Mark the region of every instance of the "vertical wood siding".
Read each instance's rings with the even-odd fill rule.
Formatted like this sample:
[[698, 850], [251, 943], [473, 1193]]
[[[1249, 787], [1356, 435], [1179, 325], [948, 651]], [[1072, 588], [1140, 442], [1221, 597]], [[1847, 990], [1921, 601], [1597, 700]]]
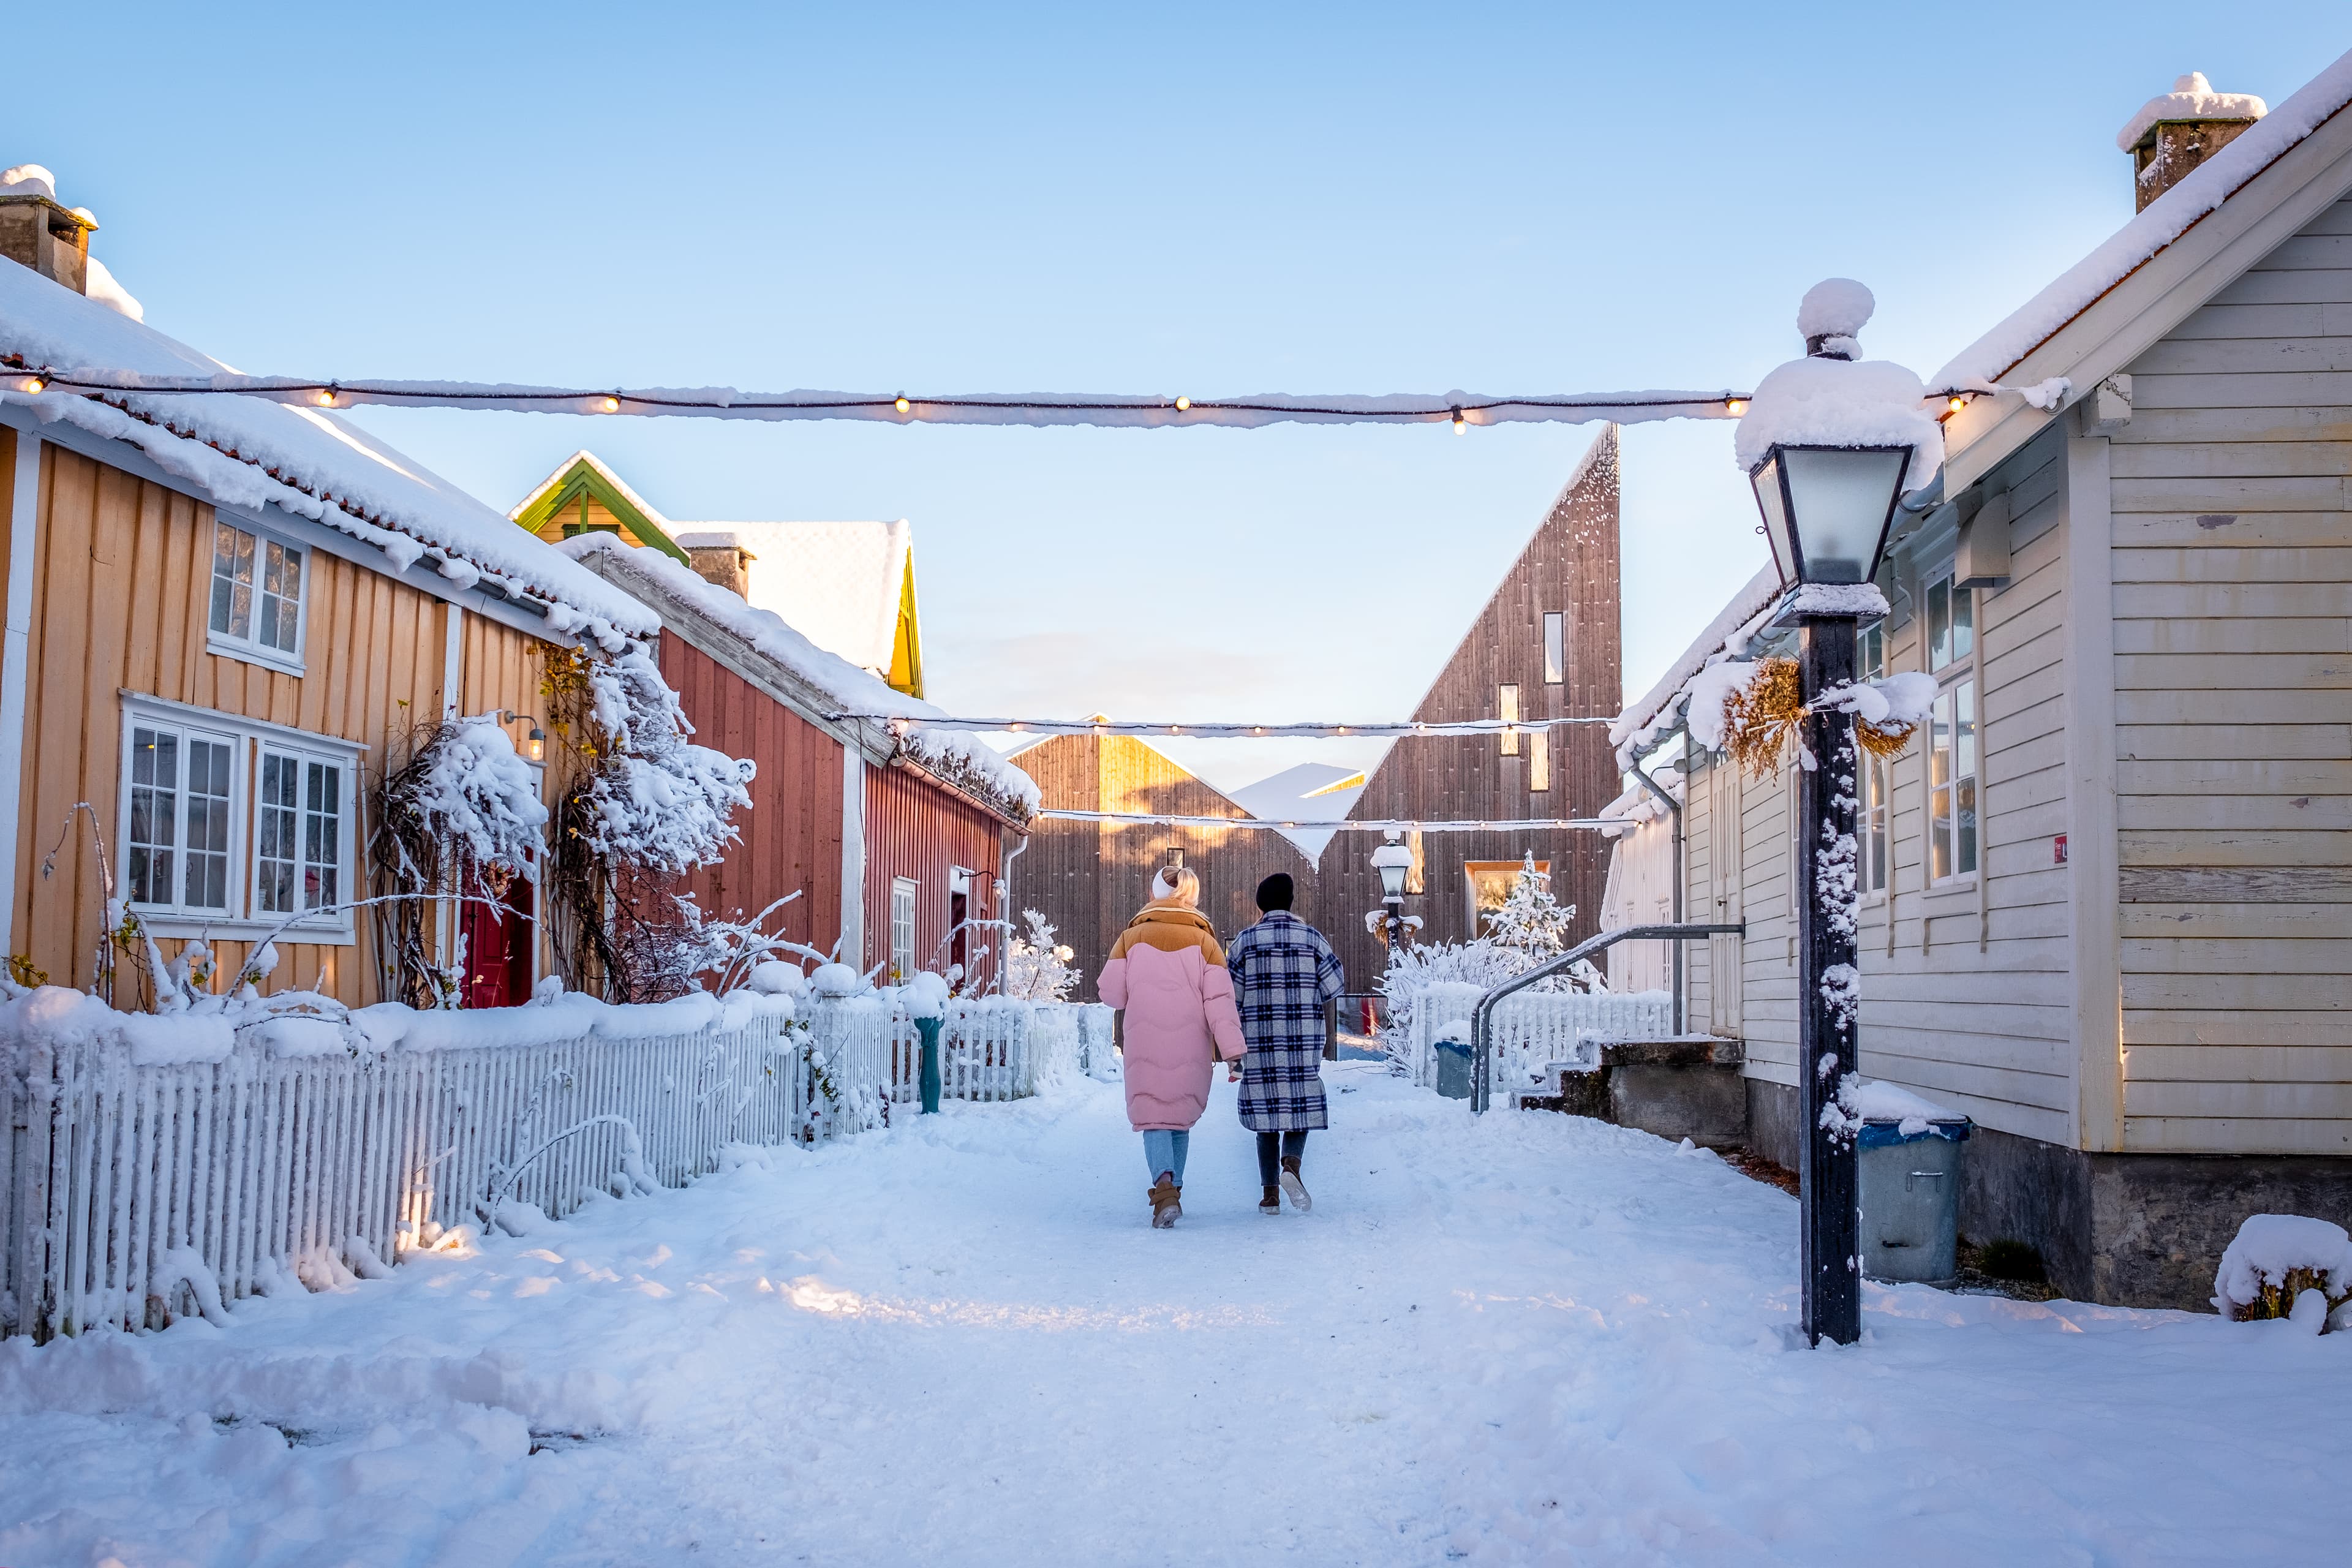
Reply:
[[[1014, 863], [1011, 904], [1015, 912], [1035, 907], [1058, 927], [1082, 973], [1079, 995], [1090, 998], [1111, 944], [1149, 897], [1153, 873], [1177, 851], [1202, 879], [1202, 909], [1223, 942], [1259, 918], [1254, 897], [1259, 881], [1276, 871], [1290, 874], [1297, 884], [1297, 913], [1326, 931], [1336, 945], [1347, 917], [1325, 894], [1307, 858], [1281, 834], [1266, 830], [1045, 820], [1035, 826], [1029, 847]], [[1019, 753], [1013, 760], [1037, 781], [1044, 804], [1054, 808], [1242, 818], [1248, 815], [1237, 804], [1135, 736], [1057, 736]]]
[[735, 818], [742, 837], [719, 862], [700, 868], [686, 882], [707, 915], [751, 914], [796, 890], [803, 894], [771, 921], [766, 928], [823, 951], [830, 951], [841, 930], [842, 744], [677, 635], [659, 640], [658, 660], [664, 678], [677, 691], [698, 742], [754, 762], [758, 770], [750, 790], [754, 805]]
[[[997, 918], [992, 886], [1002, 868], [1002, 836], [1006, 830], [997, 817], [959, 795], [908, 767], [895, 765], [866, 769], [866, 947], [864, 969], [887, 960], [890, 942], [889, 903], [893, 879], [905, 877], [917, 882], [915, 961], [917, 969], [944, 969], [947, 954], [933, 956], [950, 931], [950, 869], [960, 867], [972, 873], [968, 918]], [[1001, 932], [977, 932], [971, 948], [989, 947], [991, 971], [1003, 949]]]
[[2352, 1153], [2352, 199], [2338, 203], [2222, 291], [2133, 365], [2134, 414], [2112, 439], [2125, 1147], [2148, 1151]]
[[[1523, 716], [1613, 716], [1623, 705], [1620, 629], [1619, 447], [1614, 426], [1599, 436], [1585, 471], [1558, 499], [1412, 716], [1424, 721], [1497, 718], [1497, 686], [1516, 683]], [[1401, 738], [1374, 770], [1349, 814], [1358, 819], [1501, 820], [1594, 816], [1622, 788], [1605, 725], [1577, 725], [1550, 730], [1550, 788], [1530, 791], [1525, 736], [1517, 756], [1504, 756], [1496, 735]], [[1408, 898], [1406, 910], [1423, 918], [1423, 941], [1455, 941], [1469, 937], [1463, 868], [1467, 861], [1517, 861], [1528, 850], [1551, 866], [1553, 895], [1578, 910], [1573, 933], [1579, 941], [1598, 931], [1610, 845], [1597, 832], [1570, 831], [1423, 836], [1425, 895]], [[1320, 858], [1320, 887], [1332, 916], [1322, 926], [1347, 966], [1351, 991], [1369, 991], [1384, 965], [1384, 952], [1363, 926], [1360, 915], [1381, 902], [1378, 879], [1367, 860], [1377, 840], [1360, 833], [1336, 835]], [[1565, 681], [1544, 681], [1543, 616], [1564, 615]]]
[[[23, 803], [15, 923], [21, 949], [58, 984], [90, 985], [105, 899], [88, 822], [75, 823], [51, 877], [40, 872], [75, 802], [94, 805], [110, 857], [120, 873], [121, 691], [126, 689], [363, 744], [358, 793], [363, 802], [415, 720], [440, 715], [446, 606], [412, 586], [312, 550], [305, 612], [305, 675], [293, 676], [205, 651], [214, 509], [184, 494], [44, 442], [41, 534], [33, 601]], [[538, 697], [532, 637], [469, 616], [467, 706], [531, 710]], [[362, 916], [356, 947], [280, 942], [281, 963], [265, 989], [317, 988], [352, 1003], [379, 1000], [371, 923]], [[355, 818], [352, 887], [365, 886], [364, 845], [373, 824], [362, 810]], [[244, 942], [213, 942], [228, 973], [248, 955]]]

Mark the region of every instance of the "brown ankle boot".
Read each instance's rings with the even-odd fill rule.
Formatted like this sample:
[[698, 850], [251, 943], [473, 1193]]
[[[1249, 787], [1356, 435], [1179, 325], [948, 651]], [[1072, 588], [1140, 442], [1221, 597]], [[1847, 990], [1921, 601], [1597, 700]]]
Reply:
[[1263, 1197], [1257, 1210], [1261, 1215], [1271, 1215], [1279, 1214], [1281, 1206], [1280, 1188], [1275, 1185], [1267, 1185], [1263, 1188]]
[[1306, 1213], [1311, 1209], [1311, 1198], [1305, 1188], [1299, 1173], [1300, 1163], [1297, 1156], [1283, 1156], [1280, 1161], [1281, 1173], [1279, 1179], [1280, 1190], [1299, 1212]]
[[1181, 1215], [1181, 1186], [1174, 1183], [1171, 1173], [1163, 1173], [1159, 1182], [1149, 1190], [1148, 1195], [1152, 1206], [1151, 1224], [1154, 1228], [1170, 1228]]

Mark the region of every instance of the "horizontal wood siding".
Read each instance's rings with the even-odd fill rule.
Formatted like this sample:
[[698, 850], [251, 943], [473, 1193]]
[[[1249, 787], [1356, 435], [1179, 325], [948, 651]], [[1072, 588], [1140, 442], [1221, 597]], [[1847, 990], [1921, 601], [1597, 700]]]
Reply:
[[676, 634], [659, 640], [658, 658], [664, 679], [678, 692], [697, 742], [755, 763], [751, 810], [734, 818], [741, 837], [719, 861], [698, 869], [686, 883], [707, 916], [748, 916], [796, 891], [801, 894], [762, 928], [829, 952], [841, 931], [842, 744]]
[[2133, 365], [2134, 416], [2112, 438], [2126, 1148], [2143, 1151], [2352, 1153], [2352, 201], [2343, 201], [2224, 290]]
[[[33, 595], [24, 783], [15, 923], [20, 952], [58, 984], [91, 985], [106, 899], [89, 820], [66, 821], [75, 802], [92, 803], [110, 860], [120, 872], [119, 798], [122, 689], [362, 743], [359, 795], [364, 805], [388, 761], [404, 755], [412, 725], [442, 713], [446, 605], [426, 594], [319, 551], [311, 552], [306, 608], [305, 673], [298, 677], [205, 651], [214, 509], [176, 491], [44, 442], [41, 525]], [[356, 1004], [381, 999], [371, 923], [362, 915], [357, 946], [279, 942], [280, 963], [263, 989], [315, 988]], [[482, 670], [462, 698], [472, 710], [534, 708], [538, 684], [524, 635], [469, 616]], [[373, 822], [362, 809], [354, 825], [353, 890], [365, 888], [364, 847]], [[248, 956], [244, 942], [213, 942], [226, 974]], [[53, 875], [42, 876], [42, 860], [62, 843]], [[126, 957], [121, 1004], [134, 998]]]
[[[2032, 444], [1994, 479], [2012, 495], [2012, 578], [2005, 587], [1981, 594], [1976, 657], [1982, 742], [1979, 864], [1989, 911], [1982, 918], [1974, 878], [1927, 889], [1925, 833], [1928, 762], [1924, 732], [1886, 766], [1891, 816], [1889, 892], [1865, 899], [1859, 941], [1863, 998], [1859, 1047], [1863, 1072], [1916, 1089], [1992, 1129], [2072, 1145], [2073, 1087], [2068, 1052], [2071, 971], [2066, 934], [2064, 868], [2053, 863], [2053, 836], [2063, 830], [2064, 789], [2059, 740], [2066, 718], [2059, 630], [2067, 610], [2063, 563], [2064, 501], [2056, 441]], [[1687, 822], [1692, 918], [1748, 921], [1745, 941], [1692, 944], [1692, 1027], [1737, 1026], [1747, 1041], [1748, 1076], [1795, 1085], [1796, 927], [1791, 908], [1791, 790], [1786, 768], [1769, 779], [1735, 782], [1723, 763], [1692, 780]], [[1888, 673], [1926, 668], [1917, 575], [1948, 565], [1948, 545], [1898, 546], [1896, 610], [1885, 641]], [[1738, 952], [1742, 995], [1729, 1010], [1713, 994], [1722, 963]], [[1739, 871], [1727, 887], [1719, 846], [1737, 842]], [[1736, 841], [1722, 832], [1718, 817], [1734, 802], [1741, 816]]]
[[[866, 969], [889, 958], [891, 889], [895, 879], [907, 878], [917, 883], [914, 960], [917, 969], [943, 971], [950, 960], [940, 947], [950, 931], [950, 872], [959, 867], [972, 873], [967, 918], [998, 918], [992, 889], [1001, 869], [1003, 826], [998, 818], [959, 794], [908, 767], [895, 765], [866, 769]], [[982, 931], [972, 934], [969, 949], [975, 956], [983, 945], [997, 956], [1003, 951], [1000, 933]]]

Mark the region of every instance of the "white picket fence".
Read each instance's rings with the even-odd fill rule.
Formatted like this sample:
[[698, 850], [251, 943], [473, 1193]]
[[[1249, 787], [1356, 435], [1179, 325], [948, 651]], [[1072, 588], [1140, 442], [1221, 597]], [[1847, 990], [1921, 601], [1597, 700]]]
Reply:
[[[1672, 1034], [1672, 994], [1663, 991], [1625, 994], [1525, 992], [1505, 998], [1495, 1010], [1492, 1033], [1494, 1092], [1498, 1099], [1542, 1086], [1553, 1064], [1589, 1060], [1593, 1056], [1589, 1043], [1598, 1038], [1664, 1038]], [[1470, 984], [1438, 983], [1416, 992], [1409, 1036], [1411, 1073], [1417, 1083], [1434, 1086], [1435, 1042], [1450, 1036], [1469, 1043], [1466, 1025], [1485, 989]]]
[[[280, 1055], [269, 1026], [245, 1029], [221, 1058], [143, 1065], [119, 1033], [21, 1038], [0, 1053], [0, 1333], [44, 1338], [96, 1325], [158, 1326], [194, 1310], [217, 1319], [225, 1302], [288, 1285], [373, 1272], [437, 1228], [478, 1223], [508, 1202], [561, 1219], [594, 1194], [679, 1185], [717, 1168], [730, 1145], [814, 1142], [877, 1127], [919, 1091], [913, 1025], [872, 999], [817, 1003], [799, 1026], [769, 1014], [727, 1026], [655, 1034], [628, 1031], [658, 1009], [609, 1009], [580, 1035], [553, 1040]], [[1108, 1008], [984, 1004], [951, 1011], [943, 1039], [944, 1093], [951, 1099], [1019, 1099], [1110, 1047]]]

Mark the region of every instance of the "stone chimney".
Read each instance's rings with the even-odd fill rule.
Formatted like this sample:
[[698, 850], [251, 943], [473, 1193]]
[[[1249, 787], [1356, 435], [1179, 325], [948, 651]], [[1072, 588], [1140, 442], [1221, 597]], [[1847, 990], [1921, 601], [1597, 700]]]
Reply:
[[2215, 93], [2201, 71], [2178, 77], [2172, 92], [2149, 100], [2117, 135], [2118, 148], [2131, 154], [2135, 162], [2137, 209], [2141, 211], [2268, 112], [2263, 100], [2252, 94]]
[[748, 599], [748, 564], [757, 557], [742, 545], [740, 535], [731, 531], [687, 533], [679, 536], [677, 542], [687, 552], [692, 571], [707, 581]]
[[79, 293], [87, 293], [89, 235], [98, 225], [86, 210], [68, 209], [56, 201], [53, 176], [39, 165], [25, 164], [0, 172], [0, 256], [29, 268]]

